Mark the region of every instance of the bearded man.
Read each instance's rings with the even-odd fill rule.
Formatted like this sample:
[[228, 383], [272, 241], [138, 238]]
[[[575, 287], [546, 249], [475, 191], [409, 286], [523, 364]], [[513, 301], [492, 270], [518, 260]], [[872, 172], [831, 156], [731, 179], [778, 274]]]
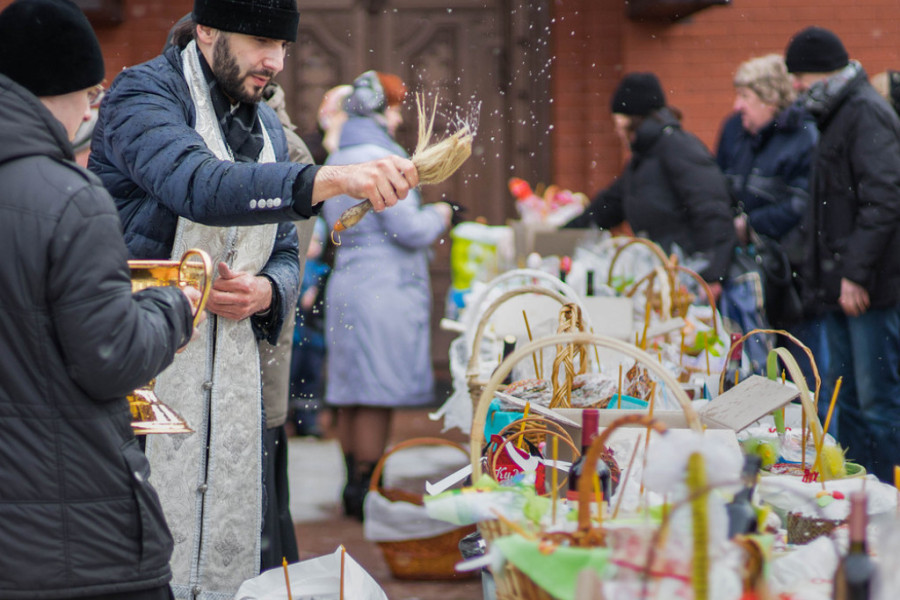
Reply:
[[340, 193], [371, 200], [377, 211], [394, 204], [419, 182], [412, 162], [394, 157], [346, 167], [320, 167], [289, 162], [284, 133], [275, 113], [260, 100], [266, 84], [283, 68], [286, 46], [296, 39], [299, 17], [295, 0], [194, 0], [194, 39], [184, 47], [172, 46], [155, 59], [120, 73], [101, 106], [89, 164], [116, 200], [131, 258], [179, 258], [187, 248], [202, 247], [216, 260], [218, 273], [207, 306], [211, 314], [198, 339], [157, 381], [157, 394], [185, 417], [197, 433], [189, 436], [150, 436], [146, 449], [175, 542], [173, 590], [178, 598], [230, 598], [241, 582], [259, 573], [261, 516], [265, 499], [261, 488], [262, 416], [257, 339], [275, 343], [286, 314], [295, 308], [299, 279], [297, 237], [293, 221], [312, 217], [315, 205]]

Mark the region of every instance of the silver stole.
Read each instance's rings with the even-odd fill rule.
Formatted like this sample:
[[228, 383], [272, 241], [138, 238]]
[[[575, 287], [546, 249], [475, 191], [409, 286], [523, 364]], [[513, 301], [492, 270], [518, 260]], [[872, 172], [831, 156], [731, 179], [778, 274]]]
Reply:
[[[172, 588], [176, 598], [210, 600], [230, 600], [241, 583], [259, 573], [262, 490], [260, 366], [256, 340], [248, 319], [238, 322], [210, 315], [201, 328], [200, 335], [157, 380], [156, 393], [183, 416], [196, 433], [188, 435], [153, 435], [147, 437], [147, 454], [151, 462], [152, 482], [159, 494], [175, 543], [171, 564], [173, 575]], [[274, 245], [277, 225], [210, 227], [179, 218], [171, 257], [180, 258], [184, 251], [195, 246], [208, 252], [215, 265], [223, 261], [233, 270], [257, 273], [267, 261]], [[182, 52], [184, 72], [197, 113], [195, 128], [212, 152], [221, 160], [234, 160], [218, 124], [198, 57], [199, 52], [193, 40]], [[258, 162], [275, 162], [273, 145], [264, 128], [265, 143]]]

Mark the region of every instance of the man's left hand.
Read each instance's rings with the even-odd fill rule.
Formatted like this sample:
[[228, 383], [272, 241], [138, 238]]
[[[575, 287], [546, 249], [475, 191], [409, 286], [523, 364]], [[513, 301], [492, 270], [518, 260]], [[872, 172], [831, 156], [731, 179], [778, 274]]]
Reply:
[[218, 277], [213, 284], [206, 306], [209, 311], [216, 315], [233, 320], [242, 320], [269, 308], [272, 300], [272, 291], [270, 279], [245, 272], [233, 271], [221, 261], [218, 265]]
[[838, 301], [840, 306], [846, 315], [853, 317], [859, 316], [867, 311], [870, 305], [870, 300], [869, 295], [866, 289], [858, 284], [842, 277], [841, 282], [841, 291]]

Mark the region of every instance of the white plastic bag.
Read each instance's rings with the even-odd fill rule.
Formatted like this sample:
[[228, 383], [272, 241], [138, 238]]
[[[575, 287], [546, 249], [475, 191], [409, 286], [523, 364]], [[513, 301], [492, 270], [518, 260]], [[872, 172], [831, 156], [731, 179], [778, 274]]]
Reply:
[[365, 516], [363, 523], [365, 539], [375, 542], [390, 542], [432, 538], [454, 530], [457, 526], [442, 520], [432, 519], [427, 513], [425, 506], [403, 501], [391, 501], [377, 491], [371, 491], [366, 495], [364, 508]]
[[[378, 584], [342, 547], [338, 547], [334, 553], [288, 565], [291, 593], [293, 600], [339, 600], [341, 591], [341, 556], [344, 551], [343, 597], [355, 600], [387, 600], [387, 596]], [[234, 600], [286, 600], [288, 597], [283, 567], [277, 567], [269, 570], [254, 578], [244, 582], [234, 596]]]

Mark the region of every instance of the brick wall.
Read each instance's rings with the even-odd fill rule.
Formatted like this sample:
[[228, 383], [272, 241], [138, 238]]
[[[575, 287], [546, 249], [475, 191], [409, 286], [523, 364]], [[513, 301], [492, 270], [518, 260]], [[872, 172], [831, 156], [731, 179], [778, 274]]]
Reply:
[[[135, 65], [150, 59], [161, 52], [169, 29], [181, 17], [191, 11], [194, 0], [123, 0], [124, 19], [123, 23], [116, 25], [95, 24], [94, 28], [102, 45], [108, 84], [125, 67]], [[0, 10], [10, 4], [12, 0], [0, 0]]]
[[[552, 0], [553, 23], [550, 43], [554, 59], [551, 78], [552, 106], [553, 183], [590, 194], [608, 184], [621, 168], [626, 157], [614, 135], [608, 107], [610, 96], [623, 72], [649, 70], [660, 75], [670, 103], [684, 111], [684, 125], [713, 149], [720, 124], [732, 106], [731, 78], [735, 68], [744, 60], [770, 52], [782, 52], [791, 34], [811, 23], [831, 28], [842, 38], [852, 58], [860, 60], [870, 75], [888, 68], [900, 68], [900, 4], [895, 0], [858, 0], [849, 4], [844, 0], [732, 0], [731, 5], [711, 7], [676, 23], [639, 23], [625, 17], [625, 0]], [[192, 8], [193, 0], [124, 0], [125, 23], [113, 26], [99, 24], [95, 28], [104, 50], [108, 82], [123, 68], [150, 59], [161, 51], [169, 27]], [[12, 1], [0, 0], [0, 10]]]
[[653, 71], [660, 77], [670, 103], [683, 111], [685, 128], [699, 136], [712, 150], [722, 121], [730, 111], [733, 99], [731, 78], [736, 67], [746, 59], [772, 52], [782, 53], [791, 35], [807, 25], [819, 25], [834, 30], [845, 44], [851, 57], [860, 61], [870, 75], [888, 68], [900, 69], [900, 4], [895, 0], [858, 0], [852, 4], [842, 0], [733, 0], [730, 5], [707, 8], [678, 23], [640, 23], [626, 19], [624, 0], [557, 0], [553, 3], [554, 99], [554, 183], [591, 193], [604, 186], [618, 173], [625, 157], [615, 138], [608, 107], [610, 96], [621, 73], [632, 71]]

